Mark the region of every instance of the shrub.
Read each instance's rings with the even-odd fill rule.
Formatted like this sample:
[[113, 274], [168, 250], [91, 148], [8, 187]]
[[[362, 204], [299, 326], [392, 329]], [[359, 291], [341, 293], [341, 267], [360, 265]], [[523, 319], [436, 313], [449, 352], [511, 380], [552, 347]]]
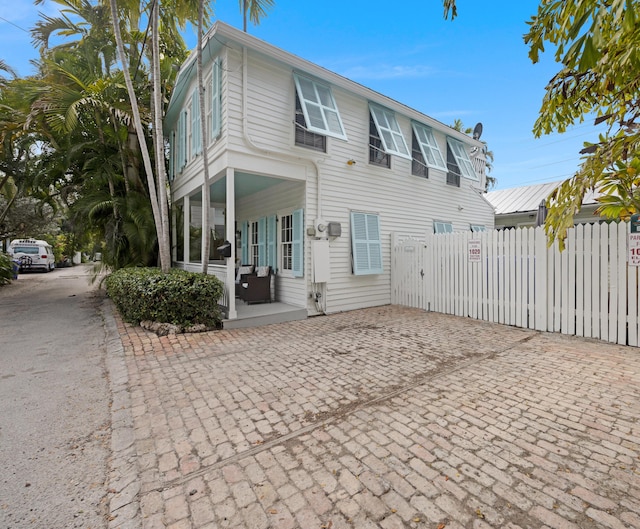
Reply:
[[201, 324], [209, 328], [221, 327], [221, 311], [217, 301], [223, 296], [223, 283], [214, 276], [199, 274], [173, 268], [168, 274], [163, 274], [158, 268], [122, 268], [109, 275], [106, 279], [106, 291], [125, 321], [136, 324], [146, 320], [154, 322], [169, 323], [185, 327]]
[[0, 285], [4, 285], [10, 282], [13, 278], [13, 267], [12, 262], [10, 256], [4, 253], [0, 252]]

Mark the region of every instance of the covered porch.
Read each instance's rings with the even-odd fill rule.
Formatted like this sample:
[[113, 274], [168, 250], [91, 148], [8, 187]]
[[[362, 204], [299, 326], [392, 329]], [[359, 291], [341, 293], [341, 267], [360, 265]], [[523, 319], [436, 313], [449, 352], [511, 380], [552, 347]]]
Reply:
[[[224, 309], [224, 328], [248, 327], [304, 319], [308, 316], [304, 298], [294, 299], [287, 295], [287, 271], [282, 269], [279, 254], [272, 267], [270, 303], [247, 304], [236, 296], [236, 275], [239, 264], [265, 265], [256, 247], [246, 249], [246, 240], [241, 252], [241, 230], [240, 221], [262, 217], [278, 208], [264, 198], [270, 196], [287, 196], [294, 190], [304, 197], [304, 183], [270, 176], [251, 174], [227, 168], [225, 172], [218, 175], [208, 187], [209, 195], [209, 229], [202, 229], [206, 222], [203, 196], [204, 186], [196, 187], [189, 192], [185, 192], [173, 203], [173, 258], [175, 267], [195, 272], [202, 272], [202, 248], [205, 237], [210, 236], [208, 274], [216, 276], [224, 285], [224, 295], [218, 302]], [[231, 257], [223, 257], [217, 248], [227, 241], [231, 244]], [[260, 242], [253, 240], [254, 247]]]

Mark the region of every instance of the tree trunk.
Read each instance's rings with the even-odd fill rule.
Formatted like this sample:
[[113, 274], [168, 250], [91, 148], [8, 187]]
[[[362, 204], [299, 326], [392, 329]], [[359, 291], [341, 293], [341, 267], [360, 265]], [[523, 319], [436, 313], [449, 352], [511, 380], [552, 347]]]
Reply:
[[164, 151], [163, 120], [163, 113], [160, 62], [159, 29], [159, 1], [155, 1], [152, 16], [152, 60], [153, 100], [152, 110], [154, 146], [158, 186], [158, 199], [160, 208], [163, 240], [159, 245], [161, 256], [161, 262], [167, 262], [167, 271], [170, 267], [171, 260], [170, 234], [167, 189], [167, 181]]
[[[123, 74], [132, 110], [133, 118], [143, 160], [149, 188], [149, 197], [155, 222], [156, 234], [158, 240], [160, 268], [166, 273], [170, 268], [170, 249], [163, 232], [164, 221], [158, 199], [152, 165], [142, 123], [136, 95], [130, 73], [128, 59], [126, 55], [121, 34], [116, 0], [109, 0], [111, 11], [112, 22], [118, 53], [122, 66]], [[168, 227], [168, 217], [165, 223]]]
[[202, 272], [205, 276], [208, 272], [208, 268], [210, 248], [210, 201], [209, 172], [208, 155], [207, 151], [208, 143], [204, 89], [202, 55], [202, 42], [204, 7], [204, 0], [199, 0], [198, 5], [198, 38], [196, 55], [197, 65], [197, 75], [201, 128], [201, 136], [203, 159], [203, 178], [202, 201], [203, 212], [202, 219], [203, 226], [201, 250]]

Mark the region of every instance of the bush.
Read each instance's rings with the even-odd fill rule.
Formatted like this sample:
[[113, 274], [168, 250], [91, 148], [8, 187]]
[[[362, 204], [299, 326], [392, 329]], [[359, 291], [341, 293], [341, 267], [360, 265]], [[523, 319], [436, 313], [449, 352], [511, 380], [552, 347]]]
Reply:
[[173, 268], [168, 274], [163, 274], [158, 268], [122, 268], [109, 275], [106, 279], [107, 294], [113, 301], [125, 321], [136, 324], [146, 320], [154, 322], [169, 323], [183, 327], [201, 324], [209, 328], [218, 328], [221, 324], [221, 311], [217, 301], [223, 296], [223, 283], [214, 276], [199, 274]]
[[10, 282], [13, 278], [13, 267], [12, 262], [10, 256], [4, 253], [0, 252], [0, 285], [4, 285]]

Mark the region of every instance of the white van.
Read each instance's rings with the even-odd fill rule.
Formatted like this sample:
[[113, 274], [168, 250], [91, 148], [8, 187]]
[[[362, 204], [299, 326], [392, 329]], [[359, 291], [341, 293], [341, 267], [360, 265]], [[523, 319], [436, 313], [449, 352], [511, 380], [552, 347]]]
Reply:
[[20, 271], [29, 270], [40, 270], [48, 272], [55, 268], [55, 260], [52, 247], [45, 241], [28, 238], [26, 239], [17, 239], [10, 242], [8, 252], [12, 260], [18, 263], [20, 267]]

